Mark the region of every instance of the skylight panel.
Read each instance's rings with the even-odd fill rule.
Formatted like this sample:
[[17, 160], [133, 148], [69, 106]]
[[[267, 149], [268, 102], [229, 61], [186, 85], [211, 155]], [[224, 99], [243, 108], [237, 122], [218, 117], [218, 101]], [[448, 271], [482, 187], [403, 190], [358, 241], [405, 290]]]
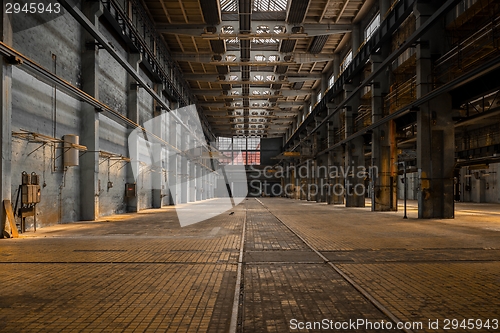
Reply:
[[286, 11], [287, 5], [287, 0], [254, 0], [253, 7], [253, 11], [264, 12], [269, 12]]
[[234, 12], [238, 10], [238, 5], [237, 0], [221, 0], [220, 4], [222, 13], [223, 12]]
[[275, 44], [279, 43], [279, 39], [273, 38], [253, 38], [252, 41], [253, 43], [260, 44]]

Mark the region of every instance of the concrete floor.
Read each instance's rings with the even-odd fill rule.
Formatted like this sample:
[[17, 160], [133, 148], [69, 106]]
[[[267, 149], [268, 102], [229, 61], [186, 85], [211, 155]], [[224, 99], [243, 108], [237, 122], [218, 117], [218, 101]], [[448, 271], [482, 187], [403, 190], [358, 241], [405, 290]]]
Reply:
[[[484, 204], [458, 204], [455, 220], [417, 220], [415, 202], [409, 202], [409, 220], [402, 219], [402, 212], [372, 213], [368, 208], [348, 208], [280, 198], [247, 199], [233, 210], [200, 223], [181, 228], [173, 208], [143, 211], [137, 214], [113, 216], [96, 222], [59, 225], [24, 234], [21, 239], [0, 240], [0, 332], [226, 332], [230, 331], [243, 332], [400, 332], [394, 323], [392, 330], [383, 325], [397, 321], [407, 325], [407, 332], [499, 332], [500, 308], [500, 205]], [[298, 329], [300, 325], [322, 321], [326, 329]], [[463, 319], [473, 319], [473, 328], [460, 328]], [[348, 324], [363, 319], [355, 329], [334, 326]], [[428, 325], [438, 320], [438, 330]], [[188, 204], [194, 207], [211, 203]], [[484, 324], [479, 330], [479, 319]]]

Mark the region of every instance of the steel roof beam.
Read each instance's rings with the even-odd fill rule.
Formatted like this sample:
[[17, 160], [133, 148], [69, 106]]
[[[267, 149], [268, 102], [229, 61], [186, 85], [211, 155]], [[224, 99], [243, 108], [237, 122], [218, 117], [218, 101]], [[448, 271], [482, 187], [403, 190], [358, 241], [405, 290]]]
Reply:
[[[165, 33], [201, 37], [209, 39], [217, 39], [252, 38], [262, 38], [297, 39], [306, 37], [310, 37], [322, 35], [343, 34], [352, 31], [352, 25], [346, 24], [322, 24], [324, 23], [295, 25], [277, 21], [252, 21], [251, 26], [250, 33], [239, 32], [239, 21], [224, 21], [224, 22], [210, 29], [216, 28], [214, 32], [208, 30], [207, 25], [197, 24], [178, 24], [174, 25], [168, 24], [160, 24], [156, 25], [157, 32]], [[269, 33], [257, 33], [258, 26], [266, 26], [270, 29]], [[235, 32], [231, 34], [223, 33], [222, 28], [232, 26]], [[281, 26], [285, 28], [283, 33], [277, 33], [273, 31], [276, 26]]]

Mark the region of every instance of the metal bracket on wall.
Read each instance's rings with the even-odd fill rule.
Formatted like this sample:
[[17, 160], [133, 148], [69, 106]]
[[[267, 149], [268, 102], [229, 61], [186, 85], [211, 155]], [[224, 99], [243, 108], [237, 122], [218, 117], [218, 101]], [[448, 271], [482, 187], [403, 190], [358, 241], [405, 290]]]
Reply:
[[82, 151], [87, 152], [87, 147], [82, 145], [76, 144], [71, 144], [71, 146], [66, 148], [62, 146], [56, 148], [56, 145], [64, 145], [64, 140], [38, 133], [20, 129], [20, 132], [14, 131], [12, 133], [12, 137], [21, 139], [26, 140], [30, 143], [36, 143], [41, 145], [26, 155], [29, 156], [35, 152], [46, 145], [49, 145], [55, 148], [63, 149], [63, 152], [63, 153], [53, 158], [54, 162], [54, 171], [56, 171], [55, 166], [55, 161], [64, 154], [64, 151], [68, 150], [72, 148]]

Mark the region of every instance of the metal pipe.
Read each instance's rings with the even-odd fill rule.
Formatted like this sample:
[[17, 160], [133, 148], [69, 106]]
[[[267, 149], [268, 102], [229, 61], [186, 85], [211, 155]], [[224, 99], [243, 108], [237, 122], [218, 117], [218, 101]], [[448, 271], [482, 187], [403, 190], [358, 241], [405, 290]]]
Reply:
[[62, 89], [85, 102], [91, 105], [96, 109], [108, 112], [112, 116], [116, 117], [120, 121], [134, 128], [138, 128], [147, 133], [156, 141], [162, 144], [166, 145], [179, 152], [181, 151], [155, 134], [148, 131], [143, 127], [122, 115], [118, 112], [93, 97], [52, 73], [22, 54], [0, 41], [0, 54], [13, 59], [15, 58], [19, 60], [18, 62], [24, 66], [40, 75], [44, 79], [54, 83]]

